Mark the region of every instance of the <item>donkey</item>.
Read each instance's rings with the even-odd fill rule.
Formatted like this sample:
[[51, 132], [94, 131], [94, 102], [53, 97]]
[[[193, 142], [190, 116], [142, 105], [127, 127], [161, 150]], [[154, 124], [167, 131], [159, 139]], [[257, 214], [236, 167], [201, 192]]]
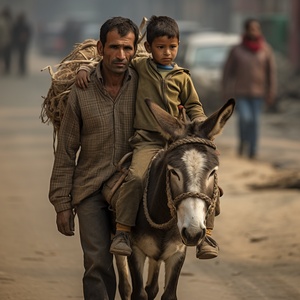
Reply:
[[[132, 230], [132, 254], [127, 258], [123, 256], [116, 256], [116, 261], [119, 274], [119, 291], [122, 299], [146, 300], [155, 299], [159, 289], [158, 279], [161, 263], [165, 262], [165, 286], [161, 300], [177, 300], [176, 291], [180, 273], [185, 259], [187, 246], [195, 246], [205, 237], [206, 229], [206, 219], [208, 214], [213, 213], [219, 192], [217, 181], [217, 172], [219, 164], [218, 152], [213, 141], [216, 135], [220, 134], [226, 123], [233, 113], [235, 102], [232, 98], [222, 107], [203, 122], [193, 122], [187, 121], [183, 113], [180, 119], [172, 116], [151, 101], [146, 99], [146, 103], [159, 124], [162, 135], [166, 138], [169, 144], [167, 148], [157, 152], [153, 158], [147, 171], [144, 196], [138, 214], [136, 225]], [[144, 264], [147, 257], [149, 261], [148, 274], [146, 286], [143, 281]]]

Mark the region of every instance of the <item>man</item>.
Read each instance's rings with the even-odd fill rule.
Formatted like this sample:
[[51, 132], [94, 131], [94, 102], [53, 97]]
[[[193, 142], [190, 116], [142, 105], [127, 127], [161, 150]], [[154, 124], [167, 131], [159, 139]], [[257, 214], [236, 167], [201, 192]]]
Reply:
[[276, 94], [276, 79], [275, 62], [273, 52], [271, 48], [266, 42], [262, 33], [260, 23], [255, 19], [247, 19], [244, 24], [244, 31], [241, 44], [234, 47], [231, 51], [225, 64], [223, 76], [223, 87], [225, 98], [232, 97], [236, 97], [236, 108], [238, 115], [238, 121], [239, 139], [238, 154], [242, 155], [246, 152], [247, 156], [251, 159], [255, 158], [257, 154], [257, 144], [259, 129], [259, 121], [264, 100], [267, 105], [272, 105]]
[[58, 142], [50, 185], [49, 197], [57, 213], [57, 226], [59, 231], [66, 236], [74, 236], [74, 218], [73, 209], [75, 209], [79, 220], [80, 236], [84, 257], [84, 263], [85, 271], [83, 281], [84, 299], [89, 300], [111, 300], [115, 299], [116, 281], [113, 265], [113, 255], [109, 252], [110, 244], [110, 215], [107, 203], [101, 193], [101, 185], [114, 173], [116, 165], [123, 155], [130, 151], [128, 140], [133, 133], [133, 123], [138, 75], [128, 66], [136, 51], [139, 32], [138, 28], [131, 20], [120, 17], [115, 17], [105, 22], [102, 26], [100, 32], [100, 39], [97, 44], [98, 52], [103, 58], [91, 75], [91, 81], [87, 89], [83, 90], [74, 86], [71, 91], [58, 136]]
[[10, 73], [11, 65], [12, 40], [12, 15], [9, 7], [5, 7], [0, 13], [0, 68], [3, 60], [4, 72], [4, 74], [7, 75]]
[[24, 76], [27, 72], [27, 63], [28, 55], [27, 57], [30, 42], [32, 34], [31, 26], [27, 20], [25, 13], [23, 12], [18, 15], [13, 27], [13, 45], [18, 56], [18, 62], [19, 74]]

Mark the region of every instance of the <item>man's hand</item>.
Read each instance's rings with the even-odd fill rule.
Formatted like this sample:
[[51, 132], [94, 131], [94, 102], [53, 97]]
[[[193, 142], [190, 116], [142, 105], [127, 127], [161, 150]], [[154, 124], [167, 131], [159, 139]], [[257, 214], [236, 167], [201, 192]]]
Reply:
[[74, 234], [74, 218], [75, 216], [72, 210], [70, 209], [71, 210], [67, 210], [59, 212], [58, 211], [56, 221], [57, 227], [59, 232], [67, 236], [73, 236]]
[[83, 70], [80, 70], [77, 74], [75, 80], [75, 85], [82, 89], [86, 89], [90, 80], [90, 76], [87, 71]]

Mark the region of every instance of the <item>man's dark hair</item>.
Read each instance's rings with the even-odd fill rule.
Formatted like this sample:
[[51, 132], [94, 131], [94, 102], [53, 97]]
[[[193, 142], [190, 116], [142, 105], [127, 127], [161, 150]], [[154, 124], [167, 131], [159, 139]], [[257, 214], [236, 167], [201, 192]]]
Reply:
[[177, 37], [179, 42], [179, 30], [178, 25], [175, 20], [169, 17], [165, 16], [152, 16], [148, 22], [147, 29], [147, 42], [151, 45], [154, 39], [158, 37], [167, 36], [168, 38], [172, 38]]
[[135, 50], [137, 47], [137, 45], [139, 37], [139, 30], [137, 26], [134, 22], [127, 18], [121, 17], [114, 17], [109, 19], [101, 26], [100, 33], [100, 40], [103, 46], [103, 48], [106, 42], [108, 32], [109, 32], [116, 29], [121, 37], [123, 37], [128, 34], [128, 33], [133, 32], [135, 36], [134, 44]]
[[259, 20], [254, 18], [249, 18], [245, 20], [243, 26], [245, 31], [246, 29], [246, 32], [249, 28], [251, 24], [251, 23], [255, 22], [259, 24], [260, 24]]

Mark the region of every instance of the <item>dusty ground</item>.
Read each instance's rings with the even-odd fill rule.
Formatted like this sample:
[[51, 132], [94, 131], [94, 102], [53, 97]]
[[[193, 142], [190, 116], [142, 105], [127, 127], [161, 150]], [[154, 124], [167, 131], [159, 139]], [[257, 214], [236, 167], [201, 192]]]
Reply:
[[[200, 261], [195, 258], [195, 248], [190, 248], [181, 276], [178, 289], [178, 298], [191, 300], [208, 299], [236, 300], [245, 299], [300, 299], [300, 219], [298, 215], [300, 208], [300, 197], [299, 189], [251, 189], [250, 184], [263, 184], [273, 181], [282, 173], [300, 171], [300, 140], [299, 131], [300, 101], [284, 101], [278, 114], [264, 114], [261, 131], [260, 154], [256, 162], [236, 157], [235, 116], [230, 120], [223, 134], [215, 141], [221, 150], [219, 178], [219, 182], [226, 194], [222, 197], [222, 213], [216, 220], [214, 235], [221, 249], [218, 259], [207, 261]], [[45, 94], [49, 85], [49, 78], [47, 74], [37, 72], [40, 68], [53, 61], [36, 58], [31, 63], [31, 75], [26, 78], [19, 78], [13, 75], [8, 78], [0, 78], [1, 101], [0, 106], [0, 191], [0, 299], [26, 300], [83, 299], [81, 290], [82, 258], [77, 231], [75, 237], [69, 238], [62, 236], [56, 231], [54, 211], [47, 198], [49, 179], [53, 160], [51, 127], [41, 124], [39, 117], [41, 101], [40, 96]]]

